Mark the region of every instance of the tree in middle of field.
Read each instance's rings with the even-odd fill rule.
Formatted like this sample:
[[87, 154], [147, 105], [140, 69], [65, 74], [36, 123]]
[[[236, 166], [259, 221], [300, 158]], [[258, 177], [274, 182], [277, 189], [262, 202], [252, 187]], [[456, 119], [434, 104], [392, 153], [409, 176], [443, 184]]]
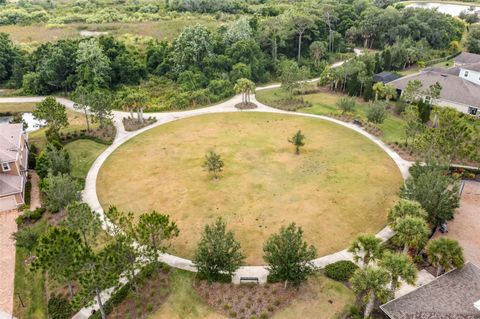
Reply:
[[245, 258], [244, 254], [242, 253], [240, 244], [235, 239], [232, 231], [227, 231], [225, 222], [219, 217], [214, 224], [205, 226], [200, 242], [198, 244], [193, 260], [197, 267], [199, 274], [204, 277], [210, 282], [217, 280], [223, 275], [231, 276], [242, 264]]
[[214, 151], [209, 151], [205, 156], [205, 161], [204, 159], [203, 167], [208, 171], [213, 174], [214, 179], [218, 179], [219, 173], [223, 170], [224, 164], [223, 159], [222, 161], [221, 156]]
[[293, 138], [287, 139], [289, 140], [287, 141], [295, 146], [295, 154], [298, 155], [300, 154], [300, 147], [303, 147], [305, 144], [305, 137], [301, 132], [301, 130], [299, 130], [291, 137]]

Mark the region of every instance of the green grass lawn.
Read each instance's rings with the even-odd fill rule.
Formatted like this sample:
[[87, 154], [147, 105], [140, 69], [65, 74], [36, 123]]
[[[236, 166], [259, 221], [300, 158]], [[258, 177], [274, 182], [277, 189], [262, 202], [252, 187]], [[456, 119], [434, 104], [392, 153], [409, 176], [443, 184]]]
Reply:
[[[83, 113], [76, 112], [70, 109], [66, 109], [69, 124], [68, 127], [64, 128], [59, 131], [62, 133], [66, 133], [76, 131], [87, 128], [85, 116], [84, 117]], [[47, 142], [45, 134], [47, 128], [43, 128], [29, 133], [29, 141], [40, 149], [42, 149], [46, 146]], [[90, 124], [90, 128], [96, 128], [100, 124], [96, 123], [94, 124]]]
[[[311, 103], [311, 107], [301, 109], [298, 111], [312, 114], [323, 115], [341, 114], [341, 112], [336, 105], [338, 100], [345, 95], [331, 92], [320, 92], [322, 93], [311, 94], [303, 96], [304, 100]], [[391, 113], [388, 113], [384, 123], [377, 125], [384, 133], [380, 138], [385, 142], [402, 142], [405, 140], [404, 133], [404, 122], [402, 118]], [[271, 106], [275, 106], [278, 99], [285, 99], [286, 95], [282, 89], [279, 88], [275, 89], [258, 91], [256, 95], [258, 101]], [[356, 98], [357, 104], [356, 115], [365, 120], [368, 107], [368, 103], [359, 98]]]
[[81, 179], [85, 178], [91, 166], [96, 159], [108, 146], [103, 144], [98, 143], [90, 140], [79, 140], [66, 144], [65, 148], [69, 153], [72, 165], [72, 169], [71, 176]]
[[[320, 313], [322, 318], [327, 319], [338, 318], [345, 313], [354, 302], [354, 293], [342, 284], [329, 279], [321, 275], [313, 275], [302, 287], [302, 292], [285, 308], [278, 311], [271, 319], [296, 319], [300, 315], [305, 318], [317, 318]], [[200, 298], [193, 288], [194, 278], [194, 274], [189, 272], [174, 269], [170, 279], [170, 293], [165, 302], [157, 311], [148, 317], [150, 319], [227, 319], [222, 315], [215, 312]]]
[[[45, 283], [44, 276], [39, 272], [33, 272], [25, 262], [28, 257], [28, 253], [25, 249], [17, 248], [16, 251], [15, 277], [14, 284], [14, 316], [18, 318], [43, 319], [47, 317], [47, 312], [45, 290]], [[44, 220], [32, 226], [30, 226], [42, 233], [47, 228], [47, 224]], [[23, 307], [21, 303], [20, 297], [23, 302]]]
[[[306, 239], [317, 247], [320, 255], [328, 254], [345, 248], [361, 232], [375, 233], [385, 226], [386, 213], [395, 199], [402, 180], [398, 168], [388, 155], [375, 144], [360, 134], [336, 124], [319, 119], [289, 115], [278, 115], [263, 113], [238, 113], [199, 116], [169, 123], [152, 129], [128, 141], [109, 157], [100, 171], [97, 181], [99, 199], [104, 208], [114, 205], [123, 210], [139, 214], [153, 209], [170, 214], [180, 227], [180, 237], [173, 242], [172, 252], [184, 257], [191, 257], [204, 225], [221, 216], [235, 233], [247, 256], [248, 264], [264, 264], [262, 257], [262, 246], [265, 239], [284, 225], [295, 222], [304, 228]], [[213, 148], [223, 157], [225, 168], [220, 179], [215, 182], [202, 167], [205, 153]], [[295, 155], [293, 147], [286, 140], [300, 128], [306, 136], [306, 144], [301, 155]]]

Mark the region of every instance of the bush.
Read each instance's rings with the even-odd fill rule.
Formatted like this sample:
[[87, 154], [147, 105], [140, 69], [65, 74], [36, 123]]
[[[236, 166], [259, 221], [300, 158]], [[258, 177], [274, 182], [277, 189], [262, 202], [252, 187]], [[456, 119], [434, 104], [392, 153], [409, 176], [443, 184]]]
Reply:
[[46, 211], [46, 209], [42, 207], [41, 207], [32, 211], [28, 210], [24, 211], [25, 212], [16, 219], [17, 225], [22, 225], [26, 223], [32, 223], [38, 221], [43, 215]]
[[359, 267], [350, 261], [343, 260], [327, 265], [325, 268], [325, 275], [329, 278], [339, 281], [343, 282], [347, 282], [351, 277], [355, 271]]
[[385, 106], [381, 103], [374, 103], [368, 108], [367, 113], [367, 117], [368, 121], [373, 122], [371, 123], [382, 124], [386, 117], [386, 111]]
[[52, 295], [48, 302], [48, 310], [49, 318], [54, 319], [66, 319], [70, 318], [73, 313], [72, 305], [69, 302], [64, 296], [60, 295]]
[[356, 107], [356, 103], [354, 99], [349, 97], [342, 97], [338, 102], [337, 100], [336, 106], [343, 112], [341, 113], [354, 112]]

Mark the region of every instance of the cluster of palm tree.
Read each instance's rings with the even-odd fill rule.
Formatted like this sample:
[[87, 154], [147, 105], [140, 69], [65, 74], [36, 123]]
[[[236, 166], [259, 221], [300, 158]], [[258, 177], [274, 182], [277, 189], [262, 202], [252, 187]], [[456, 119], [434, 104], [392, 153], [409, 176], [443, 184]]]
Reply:
[[242, 95], [242, 103], [245, 104], [249, 104], [251, 103], [250, 99], [250, 95], [255, 92], [255, 83], [252, 81], [246, 78], [242, 78], [238, 80], [237, 81], [234, 87], [235, 92]]
[[353, 275], [350, 281], [354, 291], [365, 306], [364, 318], [368, 318], [373, 311], [376, 301], [385, 302], [393, 298], [403, 282], [412, 285], [416, 282], [417, 269], [413, 258], [426, 246], [426, 253], [431, 264], [437, 268], [437, 276], [446, 271], [462, 267], [464, 263], [463, 252], [457, 241], [443, 237], [433, 240], [427, 245], [428, 239], [431, 232], [426, 220], [427, 213], [418, 202], [404, 199], [400, 199], [388, 213], [388, 221], [390, 226], [396, 233], [392, 240], [402, 249], [398, 251], [390, 251], [385, 248], [381, 239], [371, 235], [361, 235], [354, 241], [349, 249], [353, 256], [355, 262], [361, 266]]

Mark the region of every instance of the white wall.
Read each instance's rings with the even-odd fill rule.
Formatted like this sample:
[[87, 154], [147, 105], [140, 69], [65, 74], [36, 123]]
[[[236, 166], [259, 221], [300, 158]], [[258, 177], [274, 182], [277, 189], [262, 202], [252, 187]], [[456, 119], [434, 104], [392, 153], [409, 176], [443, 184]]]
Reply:
[[[461, 67], [459, 76], [469, 81], [478, 85], [480, 85], [480, 72], [469, 70], [465, 68]], [[467, 76], [466, 73], [466, 72], [468, 72]]]
[[[441, 99], [437, 99], [439, 100], [435, 100], [435, 105], [446, 107], [450, 107], [454, 108], [459, 111], [463, 113], [467, 113], [468, 115], [469, 106], [459, 103], [445, 100]], [[478, 114], [477, 112], [477, 118], [480, 114], [480, 110]]]

